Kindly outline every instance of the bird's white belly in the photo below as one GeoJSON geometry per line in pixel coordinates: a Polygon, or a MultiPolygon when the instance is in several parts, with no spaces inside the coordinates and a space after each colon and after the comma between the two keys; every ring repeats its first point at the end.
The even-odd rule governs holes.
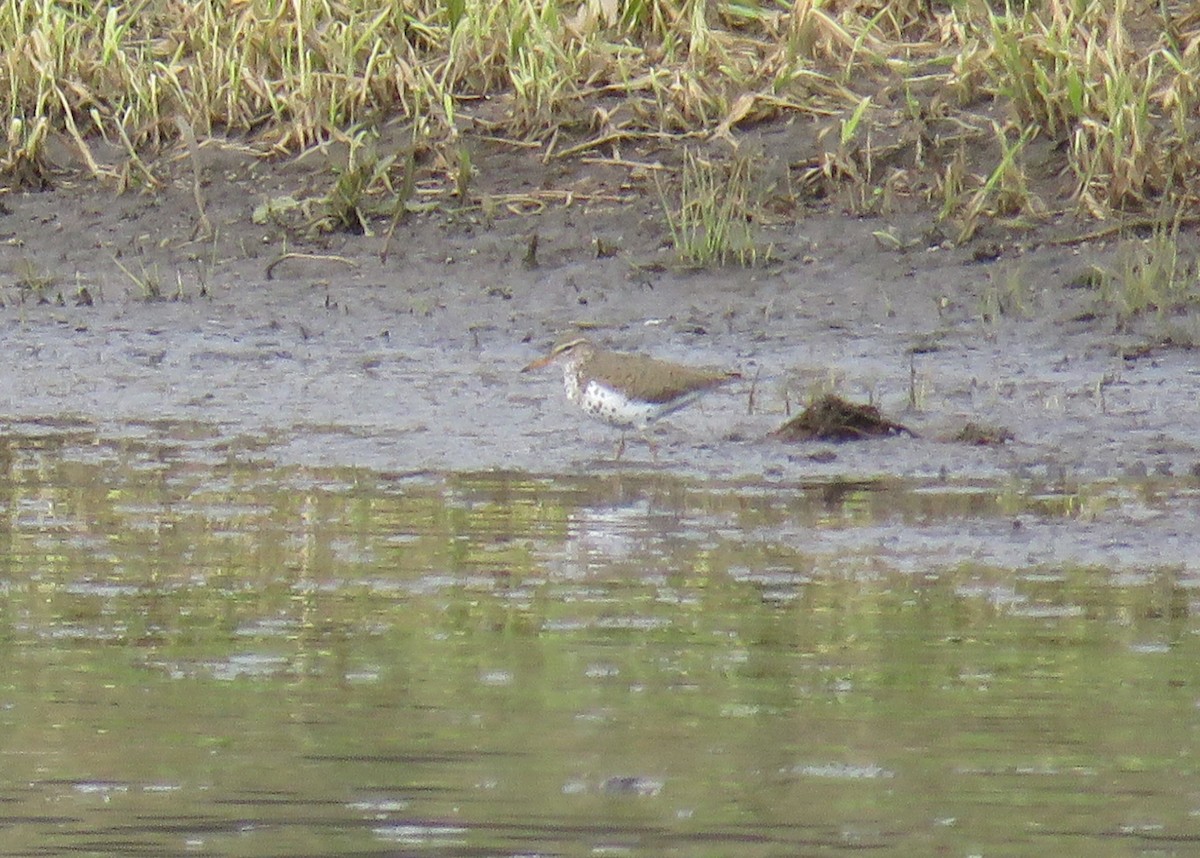
{"type": "Polygon", "coordinates": [[[589,381],[577,394],[578,404],[591,416],[615,426],[625,429],[638,428],[643,429],[660,414],[661,406],[629,399],[623,394],[616,392],[593,381],[589,381]]]}

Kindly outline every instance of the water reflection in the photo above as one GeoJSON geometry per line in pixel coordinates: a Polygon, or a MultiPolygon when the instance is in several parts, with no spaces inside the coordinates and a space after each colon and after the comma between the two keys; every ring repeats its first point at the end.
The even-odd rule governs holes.
{"type": "Polygon", "coordinates": [[[493,473],[409,476],[267,467],[245,446],[198,427],[153,426],[133,439],[105,440],[87,426],[62,424],[0,437],[0,854],[473,854],[786,855],[860,849],[896,854],[1169,853],[1196,838],[1200,779],[1192,762],[1197,726],[1196,487],[1184,479],[1085,485],[694,484],[662,474],[608,473],[596,478],[493,473]]]}

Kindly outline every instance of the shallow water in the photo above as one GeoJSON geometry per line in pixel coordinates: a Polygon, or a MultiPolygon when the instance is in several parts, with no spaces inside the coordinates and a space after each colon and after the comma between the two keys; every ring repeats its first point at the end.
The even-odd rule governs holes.
{"type": "Polygon", "coordinates": [[[1200,626],[1197,480],[1172,476],[1090,483],[912,481],[712,482],[613,468],[596,477],[517,473],[402,474],[271,465],[253,437],[228,441],[204,425],[153,425],[106,437],[83,424],[25,424],[0,437],[0,855],[487,855],[774,856],[855,852],[903,855],[1189,855],[1200,838],[1200,626]]]}

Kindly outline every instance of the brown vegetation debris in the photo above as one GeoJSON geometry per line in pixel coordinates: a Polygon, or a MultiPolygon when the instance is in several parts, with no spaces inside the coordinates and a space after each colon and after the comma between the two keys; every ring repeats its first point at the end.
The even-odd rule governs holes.
{"type": "Polygon", "coordinates": [[[969,421],[950,439],[956,442],[979,446],[998,446],[1015,439],[1013,434],[1008,428],[969,421]]]}
{"type": "Polygon", "coordinates": [[[811,404],[800,414],[790,419],[771,433],[771,437],[789,441],[801,441],[820,440],[840,442],[905,433],[915,438],[917,434],[907,427],[883,417],[876,406],[851,403],[833,394],[827,394],[811,404]]]}

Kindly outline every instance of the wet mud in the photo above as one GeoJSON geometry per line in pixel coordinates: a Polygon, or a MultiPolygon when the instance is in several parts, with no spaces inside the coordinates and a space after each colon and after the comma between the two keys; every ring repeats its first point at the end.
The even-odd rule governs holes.
{"type": "Polygon", "coordinates": [[[762,230],[772,258],[762,268],[685,271],[672,266],[657,202],[596,173],[590,200],[523,213],[442,212],[410,217],[393,235],[328,236],[299,243],[283,226],[252,226],[254,208],[317,177],[266,164],[214,163],[204,193],[213,234],[195,239],[198,216],[186,179],[153,197],[78,186],[4,198],[0,223],[0,470],[7,474],[9,683],[0,707],[10,744],[0,823],[13,849],[105,852],[282,854],[621,852],[637,855],[739,843],[739,855],[790,854],[817,846],[926,854],[988,850],[1065,854],[1194,839],[1195,633],[1200,442],[1195,355],[1161,345],[1163,328],[1113,323],[1087,270],[1114,262],[1113,247],[1039,244],[1047,235],[1000,236],[997,253],[927,244],[900,253],[876,237],[890,228],[922,233],[912,213],[862,220],[831,209],[762,230]],[[519,372],[565,332],[581,326],[597,342],[678,362],[739,371],[741,378],[655,425],[655,453],[634,438],[615,462],[618,432],[569,407],[557,371],[519,372]],[[829,391],[916,432],[847,443],[781,441],[768,435],[829,391]]]}
{"type": "Polygon", "coordinates": [[[1198,371],[1193,353],[1157,346],[1157,333],[1121,330],[1100,312],[1095,284],[1079,273],[1112,261],[1111,245],[1051,246],[1032,233],[982,237],[990,251],[922,242],[906,252],[878,239],[880,231],[920,227],[911,212],[863,220],[831,208],[761,230],[771,258],[762,267],[687,271],[673,265],[659,203],[652,193],[617,195],[617,177],[596,169],[590,201],[544,206],[538,213],[472,210],[412,215],[391,235],[331,235],[298,244],[283,226],[252,223],[254,208],[319,176],[235,159],[207,167],[205,236],[186,176],[151,197],[62,181],[52,192],[7,194],[0,222],[0,320],[7,371],[0,376],[0,420],[12,426],[69,420],[118,436],[176,435],[193,439],[198,453],[218,455],[231,438],[251,439],[265,462],[361,466],[395,472],[500,469],[549,474],[644,468],[698,478],[788,480],[837,475],[981,480],[1029,477],[1087,480],[1153,474],[1187,476],[1200,464],[1200,417],[1195,406],[1198,371]],[[572,410],[556,373],[518,372],[561,334],[582,325],[597,342],[684,363],[737,369],[744,379],[667,419],[654,430],[657,456],[635,443],[616,464],[611,455],[619,433],[572,410]],[[876,407],[917,434],[844,445],[783,443],[767,435],[826,391],[876,407]],[[1012,439],[983,446],[953,440],[970,422],[1006,428],[1012,439]]]}

